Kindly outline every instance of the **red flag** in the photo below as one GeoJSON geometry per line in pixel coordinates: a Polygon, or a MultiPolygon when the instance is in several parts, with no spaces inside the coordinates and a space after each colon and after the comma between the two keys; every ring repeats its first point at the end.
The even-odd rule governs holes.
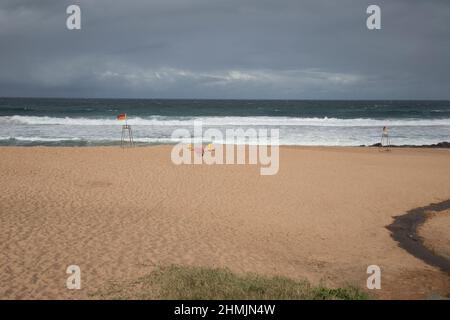
{"type": "Polygon", "coordinates": [[[121,113],[123,114],[119,114],[117,117],[117,120],[126,120],[127,118],[126,113],[121,113]]]}

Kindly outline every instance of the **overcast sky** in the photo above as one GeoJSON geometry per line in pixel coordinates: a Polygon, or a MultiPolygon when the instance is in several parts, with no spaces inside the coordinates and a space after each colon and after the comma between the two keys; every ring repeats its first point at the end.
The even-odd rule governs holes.
{"type": "Polygon", "coordinates": [[[380,99],[450,99],[450,0],[397,0],[381,1],[351,0],[137,0],[118,1],[112,0],[66,1],[62,0],[0,0],[0,96],[179,98],[380,99]],[[71,4],[79,4],[82,11],[82,30],[69,32],[66,27],[66,7],[71,4]],[[378,4],[382,10],[381,30],[371,31],[366,28],[366,9],[369,4],[378,4]]]}

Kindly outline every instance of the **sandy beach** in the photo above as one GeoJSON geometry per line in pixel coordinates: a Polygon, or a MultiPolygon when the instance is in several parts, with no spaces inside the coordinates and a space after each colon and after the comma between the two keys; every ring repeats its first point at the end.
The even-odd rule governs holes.
{"type": "MultiPolygon", "coordinates": [[[[382,271],[382,289],[369,292],[379,298],[421,299],[450,293],[450,276],[401,249],[386,227],[393,222],[393,217],[404,214],[410,209],[450,199],[450,149],[393,149],[388,153],[374,148],[318,147],[280,147],[279,174],[261,177],[258,165],[174,165],[170,159],[171,146],[154,146],[126,149],[115,147],[0,147],[1,192],[0,200],[0,299],[88,299],[108,282],[133,279],[149,272],[159,265],[182,265],[227,267],[236,272],[253,272],[269,275],[283,275],[298,279],[305,278],[314,283],[323,282],[331,287],[350,283],[365,289],[367,265],[378,264],[382,271]],[[80,265],[82,278],[82,290],[68,290],[65,286],[67,265],[80,265]]],[[[448,211],[445,216],[432,218],[420,231],[427,244],[448,257],[450,248],[448,211]]]]}

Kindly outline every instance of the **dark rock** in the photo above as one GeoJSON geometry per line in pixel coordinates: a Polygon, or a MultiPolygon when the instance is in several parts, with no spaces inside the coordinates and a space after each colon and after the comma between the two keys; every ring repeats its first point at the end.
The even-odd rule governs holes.
{"type": "MultiPolygon", "coordinates": [[[[436,144],[426,145],[391,145],[388,147],[397,148],[450,148],[450,142],[444,141],[445,142],[440,142],[436,144]]],[[[369,146],[370,147],[382,147],[381,143],[376,143],[369,146]]]]}

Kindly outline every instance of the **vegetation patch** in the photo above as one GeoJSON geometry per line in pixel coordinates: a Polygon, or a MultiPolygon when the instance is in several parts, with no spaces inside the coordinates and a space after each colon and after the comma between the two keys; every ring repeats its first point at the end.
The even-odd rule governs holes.
{"type": "Polygon", "coordinates": [[[181,266],[173,265],[159,268],[147,275],[127,283],[111,283],[104,289],[93,294],[92,298],[115,299],[177,299],[226,300],[244,299],[255,300],[300,300],[307,299],[314,300],[337,299],[352,300],[369,299],[368,295],[359,289],[351,286],[340,288],[328,288],[324,286],[313,286],[307,281],[298,281],[282,276],[268,277],[250,273],[240,275],[233,273],[228,269],[181,266]]]}

